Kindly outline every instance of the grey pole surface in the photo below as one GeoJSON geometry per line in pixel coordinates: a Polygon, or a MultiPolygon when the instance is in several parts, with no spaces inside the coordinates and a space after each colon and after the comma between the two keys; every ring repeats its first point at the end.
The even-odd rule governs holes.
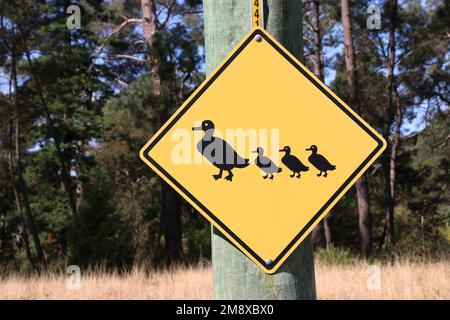
{"type": "MultiPolygon", "coordinates": [[[[212,256],[214,287],[214,299],[316,299],[314,264],[311,236],[307,237],[303,242],[291,255],[274,275],[266,274],[241,252],[224,238],[217,229],[212,228],[212,256]]],[[[203,0],[205,36],[206,69],[209,74],[250,30],[250,0],[203,0]]],[[[264,4],[264,14],[265,28],[286,48],[301,61],[303,61],[302,48],[301,0],[267,0],[264,4]]]]}

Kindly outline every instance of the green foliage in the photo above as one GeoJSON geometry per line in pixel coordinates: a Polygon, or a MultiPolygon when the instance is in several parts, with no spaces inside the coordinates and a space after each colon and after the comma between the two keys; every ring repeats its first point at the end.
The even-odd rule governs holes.
{"type": "Polygon", "coordinates": [[[188,257],[188,261],[196,262],[205,259],[209,260],[211,257],[211,227],[210,223],[206,221],[196,212],[192,209],[188,209],[186,216],[189,218],[183,224],[186,235],[188,235],[186,243],[186,256],[188,257]]]}
{"type": "Polygon", "coordinates": [[[422,250],[424,254],[435,254],[439,255],[450,252],[450,242],[447,236],[449,221],[449,202],[450,192],[448,188],[450,161],[449,162],[450,148],[448,143],[449,129],[449,115],[448,110],[436,115],[427,128],[405,147],[412,159],[399,177],[400,181],[403,203],[407,209],[407,221],[400,225],[401,236],[399,240],[400,244],[410,241],[405,250],[418,254],[417,250],[422,250]],[[402,233],[402,227],[406,229],[402,233]]]}
{"type": "Polygon", "coordinates": [[[139,263],[148,263],[149,258],[156,254],[159,230],[160,200],[160,179],[144,165],[139,157],[139,151],[155,128],[150,125],[156,122],[157,115],[152,107],[152,97],[148,93],[152,91],[153,81],[148,77],[142,77],[131,84],[126,93],[109,101],[105,108],[104,115],[105,131],[102,139],[99,143],[101,147],[95,150],[95,155],[99,165],[109,176],[116,200],[117,209],[121,217],[129,225],[132,236],[135,254],[134,260],[139,263]]]}
{"type": "Polygon", "coordinates": [[[14,239],[10,235],[18,231],[19,219],[16,213],[14,216],[7,213],[11,211],[14,211],[13,196],[11,192],[11,187],[9,180],[6,163],[4,161],[0,161],[0,180],[4,183],[0,183],[0,266],[5,261],[11,260],[14,256],[15,249],[14,246],[14,239]]]}
{"type": "Polygon", "coordinates": [[[356,257],[351,253],[349,249],[346,248],[336,247],[334,245],[330,245],[326,248],[320,249],[315,253],[315,258],[318,263],[325,265],[346,265],[354,263],[356,257]]]}
{"type": "Polygon", "coordinates": [[[78,213],[69,231],[70,255],[70,263],[82,266],[97,265],[104,262],[108,266],[113,266],[122,267],[130,266],[133,260],[130,230],[127,224],[122,221],[116,210],[116,203],[108,177],[102,172],[98,170],[93,170],[88,181],[84,185],[85,197],[78,213]]]}

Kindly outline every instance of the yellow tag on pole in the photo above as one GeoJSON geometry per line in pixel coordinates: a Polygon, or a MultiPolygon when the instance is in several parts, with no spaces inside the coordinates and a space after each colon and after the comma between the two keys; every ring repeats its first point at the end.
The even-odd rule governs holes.
{"type": "Polygon", "coordinates": [[[264,11],[263,6],[263,0],[251,0],[251,11],[252,17],[251,22],[252,20],[252,28],[264,27],[263,26],[263,20],[264,14],[263,16],[264,11]]]}
{"type": "Polygon", "coordinates": [[[267,273],[274,273],[336,203],[371,165],[387,146],[382,137],[267,32],[260,27],[255,26],[141,150],[140,157],[221,232],[230,241],[267,273]]]}

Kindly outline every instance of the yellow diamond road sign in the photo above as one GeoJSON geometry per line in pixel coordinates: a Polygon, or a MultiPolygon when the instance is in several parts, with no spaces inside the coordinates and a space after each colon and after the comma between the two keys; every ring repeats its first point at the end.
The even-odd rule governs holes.
{"type": "Polygon", "coordinates": [[[293,251],[381,153],[387,146],[383,138],[309,71],[303,65],[264,30],[257,28],[252,30],[141,150],[141,158],[234,244],[267,273],[274,273],[293,251]]]}

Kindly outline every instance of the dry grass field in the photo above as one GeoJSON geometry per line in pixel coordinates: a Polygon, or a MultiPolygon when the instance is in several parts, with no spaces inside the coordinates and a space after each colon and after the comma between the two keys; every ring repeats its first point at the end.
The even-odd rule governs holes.
{"type": "MultiPolygon", "coordinates": [[[[81,273],[80,289],[68,289],[65,275],[55,275],[36,277],[9,276],[0,280],[0,299],[210,299],[212,295],[212,278],[210,266],[198,266],[158,272],[148,275],[144,271],[137,269],[125,274],[94,272],[81,273]]],[[[316,278],[318,299],[450,299],[450,262],[416,264],[404,262],[391,265],[380,266],[379,275],[367,269],[367,265],[360,263],[349,265],[316,265],[316,278]]]]}

